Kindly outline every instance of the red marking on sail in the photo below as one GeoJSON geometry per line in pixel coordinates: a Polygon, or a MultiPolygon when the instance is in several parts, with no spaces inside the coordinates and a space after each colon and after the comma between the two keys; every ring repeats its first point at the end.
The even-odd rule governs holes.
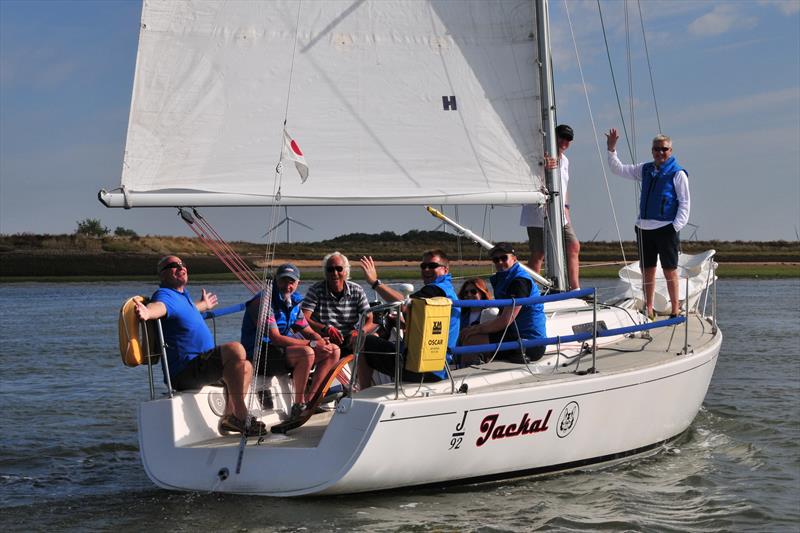
{"type": "Polygon", "coordinates": [[[287,157],[295,162],[295,166],[301,178],[301,182],[305,182],[309,174],[309,168],[302,151],[297,143],[290,135],[288,131],[284,130],[284,137],[287,153],[287,157]]]}

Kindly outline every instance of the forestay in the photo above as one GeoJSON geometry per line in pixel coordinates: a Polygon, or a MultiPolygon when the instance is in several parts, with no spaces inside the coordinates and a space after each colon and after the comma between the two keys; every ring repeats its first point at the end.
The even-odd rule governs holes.
{"type": "MultiPolygon", "coordinates": [[[[530,0],[487,2],[366,0],[247,2],[145,0],[122,178],[128,206],[187,205],[257,205],[274,203],[275,168],[283,145],[283,122],[304,153],[311,175],[303,185],[291,164],[284,164],[280,203],[294,205],[522,203],[540,201],[542,145],[534,6],[530,0]]],[[[123,195],[100,192],[107,205],[123,206],[123,195]]]]}

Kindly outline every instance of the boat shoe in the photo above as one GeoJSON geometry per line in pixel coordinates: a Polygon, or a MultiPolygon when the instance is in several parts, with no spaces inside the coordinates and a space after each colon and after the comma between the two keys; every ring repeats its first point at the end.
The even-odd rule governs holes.
{"type": "Polygon", "coordinates": [[[299,418],[306,409],[306,404],[302,403],[294,403],[291,408],[289,419],[292,420],[299,418]]]}
{"type": "Polygon", "coordinates": [[[261,436],[267,433],[266,425],[251,416],[249,427],[245,431],[245,422],[232,414],[228,414],[221,417],[218,424],[218,430],[221,435],[240,434],[246,434],[246,436],[261,436]]]}

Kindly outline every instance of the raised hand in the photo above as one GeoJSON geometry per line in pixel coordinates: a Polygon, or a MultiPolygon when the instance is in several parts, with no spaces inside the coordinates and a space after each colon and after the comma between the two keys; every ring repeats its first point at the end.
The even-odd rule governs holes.
{"type": "Polygon", "coordinates": [[[212,309],[217,305],[218,301],[217,296],[213,293],[208,292],[204,289],[202,289],[201,303],[202,303],[204,307],[201,311],[206,311],[212,309]]]}
{"type": "Polygon", "coordinates": [[[371,256],[363,256],[359,261],[359,265],[364,272],[366,281],[369,285],[373,285],[378,278],[377,272],[374,261],[371,256]]]}
{"type": "Polygon", "coordinates": [[[612,127],[606,135],[607,141],[607,147],[608,151],[615,151],[616,145],[619,139],[618,131],[612,127]]]}

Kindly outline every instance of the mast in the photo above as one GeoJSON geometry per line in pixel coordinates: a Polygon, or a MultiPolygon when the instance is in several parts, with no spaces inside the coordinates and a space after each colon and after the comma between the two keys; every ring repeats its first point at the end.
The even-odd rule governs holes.
{"type": "MultiPolygon", "coordinates": [[[[560,169],[556,167],[553,171],[545,170],[546,186],[550,194],[546,204],[547,218],[544,229],[545,241],[545,260],[549,275],[556,290],[567,290],[563,233],[564,214],[562,210],[560,169]],[[546,231],[551,227],[554,231],[546,231]]],[[[544,138],[544,152],[553,157],[557,157],[557,147],[555,135],[555,103],[549,27],[549,8],[547,0],[535,0],[541,91],[541,107],[544,138]]]]}

